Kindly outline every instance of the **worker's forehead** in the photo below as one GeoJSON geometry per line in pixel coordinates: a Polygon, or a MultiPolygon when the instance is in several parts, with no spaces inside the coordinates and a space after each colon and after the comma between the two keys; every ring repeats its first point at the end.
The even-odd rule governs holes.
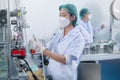
{"type": "Polygon", "coordinates": [[[63,8],[64,9],[61,9],[59,13],[62,14],[69,14],[67,9],[63,8]]]}

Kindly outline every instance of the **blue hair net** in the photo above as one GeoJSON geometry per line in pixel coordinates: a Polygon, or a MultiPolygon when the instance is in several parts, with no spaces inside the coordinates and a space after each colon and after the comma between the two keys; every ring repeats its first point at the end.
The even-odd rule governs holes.
{"type": "Polygon", "coordinates": [[[75,17],[75,19],[72,24],[73,24],[74,28],[76,26],[77,22],[77,7],[76,9],[75,5],[71,4],[64,4],[60,6],[59,9],[60,10],[64,8],[68,10],[68,12],[70,15],[74,15],[75,17]]]}
{"type": "Polygon", "coordinates": [[[84,14],[86,14],[90,13],[89,9],[85,8],[84,8],[80,11],[79,15],[81,19],[86,15],[84,14]]]}

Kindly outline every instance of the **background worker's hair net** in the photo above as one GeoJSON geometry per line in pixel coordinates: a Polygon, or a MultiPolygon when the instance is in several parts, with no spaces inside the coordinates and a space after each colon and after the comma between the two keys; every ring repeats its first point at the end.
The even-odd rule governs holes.
{"type": "Polygon", "coordinates": [[[70,15],[74,15],[75,17],[75,19],[72,24],[74,27],[77,25],[77,7],[76,9],[75,5],[71,4],[64,4],[60,6],[59,9],[60,10],[64,8],[67,9],[67,10],[70,15]]]}
{"type": "Polygon", "coordinates": [[[86,14],[90,13],[89,9],[85,8],[84,8],[80,11],[79,15],[81,19],[86,15],[84,14],[86,14]]]}

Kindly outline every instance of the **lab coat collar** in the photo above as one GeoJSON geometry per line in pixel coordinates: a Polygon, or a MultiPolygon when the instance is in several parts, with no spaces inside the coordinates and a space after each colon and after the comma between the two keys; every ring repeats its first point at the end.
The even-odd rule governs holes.
{"type": "MultiPolygon", "coordinates": [[[[80,33],[78,29],[74,28],[75,29],[70,30],[68,33],[62,40],[58,41],[57,40],[57,44],[63,44],[64,47],[64,52],[61,53],[66,53],[66,52],[68,48],[71,44],[76,38],[76,37],[80,35],[80,33]],[[64,43],[66,44],[64,46],[63,42],[64,43]]],[[[63,30],[61,33],[61,34],[59,34],[59,38],[60,40],[60,35],[62,34],[63,30]]],[[[59,52],[57,49],[56,50],[59,52]]]]}
{"type": "MultiPolygon", "coordinates": [[[[64,39],[68,39],[68,37],[72,38],[69,40],[71,41],[78,36],[79,32],[78,29],[74,28],[73,29],[69,31],[67,35],[63,37],[64,38],[60,41],[66,40],[64,39]]],[[[61,31],[64,32],[64,30],[61,31]]],[[[61,34],[62,34],[62,33],[61,32],[61,34]]]]}

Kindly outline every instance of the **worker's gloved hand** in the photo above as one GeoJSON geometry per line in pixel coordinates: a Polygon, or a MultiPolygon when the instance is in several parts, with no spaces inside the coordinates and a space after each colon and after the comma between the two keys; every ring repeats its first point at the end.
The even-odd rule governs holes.
{"type": "Polygon", "coordinates": [[[39,41],[37,44],[38,49],[39,47],[39,52],[42,53],[44,53],[42,52],[46,49],[45,48],[42,44],[43,43],[39,41]]]}
{"type": "Polygon", "coordinates": [[[33,37],[31,40],[31,43],[32,47],[31,45],[32,49],[36,49],[34,50],[39,53],[44,53],[42,52],[46,49],[45,48],[42,44],[42,41],[37,39],[38,38],[35,38],[34,34],[33,37]]]}
{"type": "Polygon", "coordinates": [[[45,48],[41,43],[40,47],[40,51],[43,55],[43,51],[45,50],[45,48]]]}

